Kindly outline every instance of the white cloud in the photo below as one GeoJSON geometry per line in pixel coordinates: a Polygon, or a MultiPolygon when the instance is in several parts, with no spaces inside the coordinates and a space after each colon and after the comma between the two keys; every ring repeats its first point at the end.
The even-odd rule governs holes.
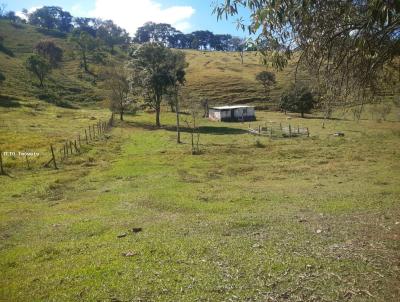
{"type": "MultiPolygon", "coordinates": [[[[26,15],[24,15],[22,11],[18,11],[17,10],[16,15],[22,19],[26,19],[25,20],[27,19],[26,15]]],[[[29,14],[42,7],[44,6],[35,6],[30,8],[29,7],[28,12],[29,14]]]]}
{"type": "Polygon", "coordinates": [[[151,21],[159,23],[168,23],[182,31],[187,31],[191,26],[189,21],[191,17],[195,12],[194,8],[190,6],[173,6],[164,8],[160,3],[154,0],[96,0],[95,9],[89,13],[90,16],[105,19],[110,19],[120,26],[126,29],[132,35],[136,32],[137,28],[141,26],[145,23],[151,21]]]}

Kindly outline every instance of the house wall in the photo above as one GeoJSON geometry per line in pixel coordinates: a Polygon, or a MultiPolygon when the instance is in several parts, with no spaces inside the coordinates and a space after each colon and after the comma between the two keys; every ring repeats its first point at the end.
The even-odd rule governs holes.
{"type": "Polygon", "coordinates": [[[209,119],[219,121],[221,120],[221,115],[219,110],[209,109],[209,119]]]}
{"type": "Polygon", "coordinates": [[[234,114],[235,118],[243,118],[241,117],[248,118],[255,117],[255,111],[253,107],[249,107],[247,108],[238,108],[234,110],[234,114]]]}
{"type": "Polygon", "coordinates": [[[229,121],[242,120],[242,118],[247,121],[250,120],[255,120],[255,111],[253,107],[247,107],[247,108],[225,109],[226,110],[210,109],[209,112],[209,119],[217,121],[229,121]],[[233,120],[232,117],[232,110],[233,112],[233,120]]]}

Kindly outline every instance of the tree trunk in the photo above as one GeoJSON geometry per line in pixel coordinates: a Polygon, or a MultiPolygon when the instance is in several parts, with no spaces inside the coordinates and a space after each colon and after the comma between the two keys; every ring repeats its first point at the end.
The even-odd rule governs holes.
{"type": "Polygon", "coordinates": [[[157,106],[156,109],[156,125],[157,127],[161,127],[160,120],[160,106],[157,106]]]}
{"type": "Polygon", "coordinates": [[[124,111],[122,109],[120,112],[120,120],[123,121],[123,115],[124,111]]]}
{"type": "Polygon", "coordinates": [[[304,112],[301,112],[301,117],[304,118],[304,112]]]}
{"type": "Polygon", "coordinates": [[[177,142],[178,144],[181,143],[180,134],[180,124],[179,109],[180,111],[179,104],[179,99],[177,95],[176,98],[176,114],[177,130],[177,142]]]}
{"type": "Polygon", "coordinates": [[[84,50],[82,53],[82,59],[84,67],[85,72],[89,72],[88,69],[87,62],[86,53],[84,50]]]}

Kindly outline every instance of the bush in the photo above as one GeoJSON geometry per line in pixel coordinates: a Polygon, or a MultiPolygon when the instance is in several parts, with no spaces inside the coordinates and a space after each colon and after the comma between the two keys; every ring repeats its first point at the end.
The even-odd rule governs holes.
{"type": "Polygon", "coordinates": [[[67,100],[63,99],[60,99],[60,98],[56,93],[52,92],[42,92],[44,93],[39,93],[37,96],[37,98],[46,102],[50,104],[52,104],[59,107],[71,109],[77,109],[78,107],[71,103],[67,100]]]}
{"type": "Polygon", "coordinates": [[[301,117],[304,117],[304,113],[308,113],[314,108],[315,102],[312,94],[309,88],[305,86],[300,86],[292,85],[287,91],[282,94],[279,106],[282,111],[289,111],[294,112],[301,113],[301,117]]]}

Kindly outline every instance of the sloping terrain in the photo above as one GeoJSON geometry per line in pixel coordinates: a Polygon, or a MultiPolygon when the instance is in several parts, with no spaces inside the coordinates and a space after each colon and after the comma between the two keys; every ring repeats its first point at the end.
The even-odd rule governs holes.
{"type": "MultiPolygon", "coordinates": [[[[49,100],[55,102],[69,101],[78,105],[87,104],[93,104],[105,98],[107,94],[98,83],[93,84],[93,78],[84,74],[79,67],[79,59],[73,51],[73,46],[66,35],[58,33],[44,31],[29,25],[15,25],[0,19],[0,36],[4,36],[4,45],[13,52],[15,56],[10,56],[0,51],[0,70],[5,74],[7,79],[1,88],[1,94],[17,98],[38,98],[42,94],[50,93],[56,100],[49,100]],[[31,54],[36,43],[42,39],[51,39],[64,49],[64,58],[60,68],[54,70],[46,84],[47,88],[44,92],[39,89],[35,79],[25,70],[24,61],[31,54]]],[[[265,104],[265,99],[263,86],[255,80],[256,73],[267,69],[260,62],[260,57],[253,52],[245,53],[243,65],[238,52],[208,52],[189,50],[185,50],[189,66],[187,70],[187,80],[185,90],[193,97],[200,99],[208,99],[211,104],[227,104],[244,103],[265,104]]],[[[283,72],[277,72],[270,68],[268,70],[276,72],[277,83],[271,91],[271,98],[273,102],[277,102],[284,88],[288,86],[293,77],[293,62],[283,72]]],[[[123,62],[123,53],[109,58],[123,62]]],[[[95,72],[100,66],[92,62],[91,67],[95,72]]],[[[308,80],[307,76],[300,72],[299,77],[304,80],[308,80]]]]}

